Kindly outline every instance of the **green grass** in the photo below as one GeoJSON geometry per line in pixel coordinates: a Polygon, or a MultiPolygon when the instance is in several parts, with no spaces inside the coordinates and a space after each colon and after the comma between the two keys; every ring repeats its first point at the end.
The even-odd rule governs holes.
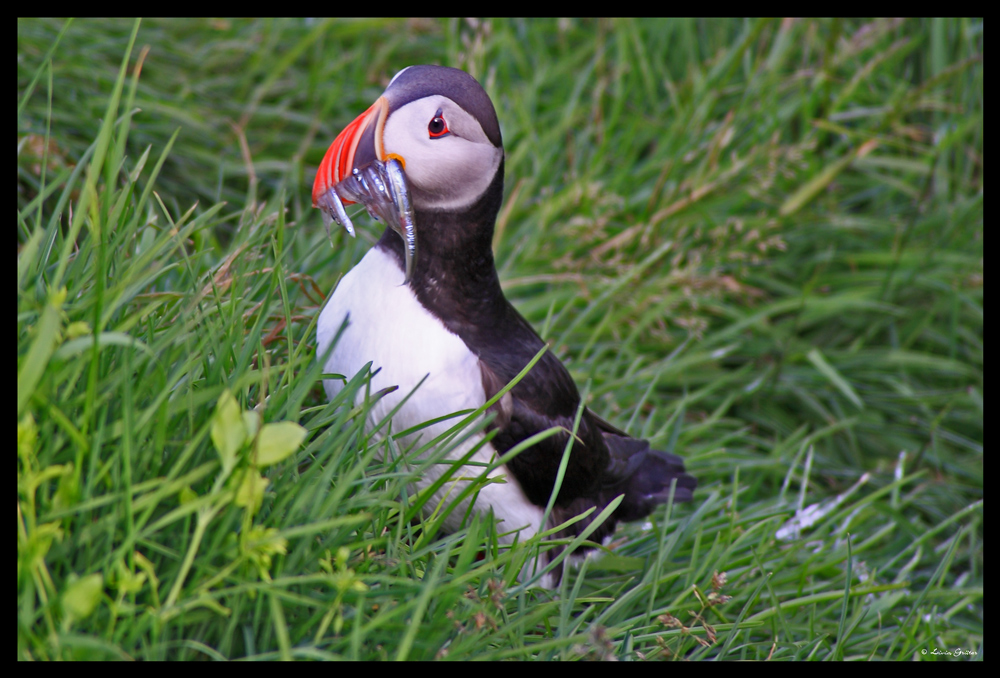
{"type": "MultiPolygon", "coordinates": [[[[521,21],[22,21],[18,24],[18,658],[23,659],[379,658],[956,659],[933,651],[983,652],[983,20],[521,21]],[[496,231],[497,262],[508,295],[567,364],[597,414],[684,457],[701,484],[694,500],[622,529],[613,552],[570,572],[557,593],[525,587],[515,577],[542,539],[502,548],[490,521],[474,517],[453,535],[422,518],[408,482],[436,457],[412,465],[364,430],[365,407],[345,406],[366,383],[359,377],[331,404],[322,395],[313,328],[324,297],[380,234],[361,216],[358,240],[325,232],[309,197],[314,169],[339,129],[368,106],[399,67],[427,61],[466,68],[483,82],[498,108],[507,154],[506,200],[496,231]],[[798,510],[822,502],[829,512],[797,532],[776,536],[798,510]]],[[[459,426],[437,455],[471,431],[459,426]]]]}

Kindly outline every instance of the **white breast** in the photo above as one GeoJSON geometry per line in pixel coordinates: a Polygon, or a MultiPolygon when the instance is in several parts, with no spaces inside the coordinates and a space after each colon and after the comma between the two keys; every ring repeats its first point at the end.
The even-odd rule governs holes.
{"type": "MultiPolygon", "coordinates": [[[[324,372],[341,374],[351,380],[369,361],[373,361],[372,393],[390,386],[400,387],[373,405],[368,426],[384,419],[426,376],[426,380],[393,418],[392,431],[403,431],[418,424],[459,411],[479,408],[485,401],[478,359],[460,338],[421,305],[409,287],[403,284],[404,275],[390,254],[374,247],[341,281],[319,317],[317,333],[317,355],[322,356],[347,318],[348,325],[325,363],[324,372]]],[[[487,484],[479,493],[475,509],[485,512],[492,506],[500,533],[521,528],[521,541],[537,532],[544,510],[531,503],[505,467],[500,467],[490,475],[506,475],[508,482],[487,484]]],[[[413,435],[396,440],[403,451],[419,439],[415,448],[453,427],[460,417],[433,425],[413,435]]],[[[462,489],[448,483],[426,507],[432,511],[446,494],[455,497],[462,489]]],[[[457,530],[467,509],[463,506],[451,513],[444,526],[449,530],[457,530]]],[[[492,445],[486,443],[471,460],[486,463],[496,455],[492,445]]],[[[481,433],[448,454],[457,459],[482,438],[481,433]]],[[[326,380],[323,385],[331,398],[343,388],[342,381],[326,380]]],[[[439,474],[432,473],[417,482],[418,489],[431,485],[439,474]]],[[[481,475],[483,467],[468,467],[471,475],[481,475]]]]}

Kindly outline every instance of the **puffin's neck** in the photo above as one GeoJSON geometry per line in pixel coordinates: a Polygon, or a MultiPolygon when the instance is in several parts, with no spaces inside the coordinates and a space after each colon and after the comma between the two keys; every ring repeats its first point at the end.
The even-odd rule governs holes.
{"type": "MultiPolygon", "coordinates": [[[[480,199],[470,206],[457,211],[415,211],[417,245],[416,263],[409,285],[423,306],[433,313],[453,332],[461,337],[490,328],[503,319],[507,303],[501,289],[493,258],[492,241],[496,219],[502,201],[503,183],[503,160],[501,162],[494,180],[480,199]]],[[[402,269],[404,260],[403,242],[399,235],[387,227],[377,246],[393,253],[402,269]]]]}

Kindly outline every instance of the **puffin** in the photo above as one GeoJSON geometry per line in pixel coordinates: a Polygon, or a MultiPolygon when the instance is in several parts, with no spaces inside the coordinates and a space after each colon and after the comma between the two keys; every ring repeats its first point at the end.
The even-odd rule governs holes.
{"type": "MultiPolygon", "coordinates": [[[[578,388],[569,372],[502,292],[492,249],[494,227],[503,198],[504,151],[497,113],[483,86],[464,70],[434,65],[414,65],[397,72],[376,102],[338,135],[319,166],[313,188],[313,204],[353,232],[335,188],[365,168],[391,162],[405,174],[413,231],[387,226],[378,241],[339,282],[322,309],[317,324],[317,353],[325,374],[354,376],[370,364],[370,393],[381,394],[368,413],[368,428],[390,416],[398,450],[416,449],[455,426],[451,414],[483,407],[542,353],[530,370],[487,411],[487,425],[447,454],[457,460],[477,446],[461,476],[481,476],[485,467],[530,437],[558,426],[559,431],[534,443],[491,471],[491,480],[449,514],[442,527],[451,533],[459,529],[469,509],[493,516],[501,542],[510,544],[577,519],[557,533],[557,539],[577,538],[619,496],[619,506],[587,536],[587,542],[607,544],[618,523],[643,519],[666,501],[689,502],[697,484],[678,455],[652,449],[649,442],[631,437],[583,406],[578,388]],[[573,427],[577,425],[558,493],[549,505],[573,427]]],[[[562,546],[539,553],[520,573],[527,580],[557,558],[562,546]]],[[[441,484],[427,511],[460,495],[454,485],[466,482],[460,478],[441,484]]],[[[544,587],[558,587],[564,567],[561,559],[551,570],[531,579],[544,587]]],[[[432,486],[449,465],[437,464],[415,483],[418,491],[432,486]]],[[[345,380],[329,378],[322,383],[330,399],[345,387],[345,380]]],[[[367,397],[362,388],[355,405],[367,397]]],[[[574,556],[588,552],[586,543],[574,556]]]]}

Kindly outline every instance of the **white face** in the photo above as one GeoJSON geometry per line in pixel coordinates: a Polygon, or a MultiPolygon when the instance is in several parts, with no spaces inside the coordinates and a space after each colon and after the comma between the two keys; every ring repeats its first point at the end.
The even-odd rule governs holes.
{"type": "Polygon", "coordinates": [[[411,184],[414,207],[421,209],[457,209],[470,205],[484,193],[493,179],[502,158],[503,151],[490,142],[478,121],[449,98],[439,95],[433,95],[409,103],[395,111],[387,118],[383,132],[383,151],[388,154],[396,154],[404,158],[406,175],[411,184]],[[449,132],[440,136],[433,133],[442,129],[441,119],[449,132]]]}

